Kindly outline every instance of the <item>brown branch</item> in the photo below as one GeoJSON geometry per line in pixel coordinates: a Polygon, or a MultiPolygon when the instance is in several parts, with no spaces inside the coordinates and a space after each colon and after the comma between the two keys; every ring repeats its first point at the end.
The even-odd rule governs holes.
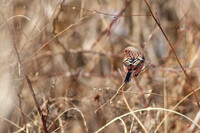
{"type": "Polygon", "coordinates": [[[95,113],[97,113],[97,111],[105,106],[106,104],[111,103],[112,103],[113,99],[117,96],[120,90],[124,85],[124,83],[117,89],[116,93],[111,97],[113,98],[111,98],[106,102],[99,107],[95,110],[95,113]]]}
{"type": "Polygon", "coordinates": [[[117,54],[102,52],[98,52],[90,50],[76,50],[70,49],[66,51],[54,52],[48,51],[39,55],[38,53],[34,58],[33,58],[30,60],[28,61],[31,61],[42,58],[52,55],[50,56],[62,55],[67,53],[65,52],[69,52],[71,54],[80,54],[78,53],[85,54],[90,54],[94,55],[105,56],[114,58],[118,58],[120,59],[125,57],[121,54],[117,54]]]}
{"type": "Polygon", "coordinates": [[[118,14],[111,22],[109,26],[101,32],[96,41],[93,43],[92,48],[92,50],[95,46],[101,39],[106,33],[109,33],[112,26],[118,19],[121,15],[122,17],[122,15],[125,11],[132,1],[133,0],[126,0],[125,4],[121,10],[118,14]]]}
{"type": "MultiPolygon", "coordinates": [[[[25,77],[30,89],[32,95],[36,106],[41,118],[43,126],[45,133],[49,133],[48,132],[46,125],[46,122],[44,118],[43,114],[40,108],[39,104],[37,100],[33,89],[32,86],[31,82],[28,77],[23,71],[23,69],[22,69],[21,69],[24,75],[24,77],[25,77]]],[[[0,10],[0,14],[4,20],[6,24],[11,36],[13,40],[13,46],[17,56],[18,62],[20,66],[19,70],[21,68],[22,68],[22,63],[19,53],[17,49],[15,39],[16,41],[14,34],[13,36],[13,32],[12,32],[6,19],[0,10]]]]}
{"type": "Polygon", "coordinates": [[[134,79],[136,83],[137,87],[138,87],[142,94],[142,97],[144,104],[145,109],[147,107],[148,107],[147,101],[144,95],[144,92],[137,79],[137,78],[134,77],[134,79]]]}
{"type": "Polygon", "coordinates": [[[180,21],[176,24],[176,28],[175,29],[171,35],[169,40],[171,41],[179,26],[187,14],[188,14],[189,10],[183,15],[183,16],[180,21]]]}
{"type": "Polygon", "coordinates": [[[46,104],[46,109],[47,111],[45,120],[46,122],[49,116],[50,110],[49,112],[50,102],[52,98],[52,94],[55,88],[55,84],[57,79],[55,79],[55,80],[51,86],[49,93],[49,97],[46,104]]]}
{"type": "MultiPolygon", "coordinates": [[[[174,35],[178,29],[179,26],[189,11],[190,10],[188,10],[181,19],[176,25],[175,29],[171,35],[169,40],[171,41],[174,35]]],[[[166,66],[164,65],[169,61],[171,53],[171,51],[169,52],[167,57],[162,65],[162,66],[166,66]]],[[[178,38],[174,44],[174,47],[176,47],[176,46],[181,39],[181,37],[178,37],[178,38]]]]}
{"type": "Polygon", "coordinates": [[[184,74],[189,84],[191,89],[194,94],[194,96],[196,100],[198,106],[200,109],[200,105],[196,94],[193,87],[191,82],[190,81],[188,76],[179,59],[178,58],[172,45],[170,41],[166,35],[158,20],[156,18],[151,9],[151,8],[146,0],[143,1],[146,3],[146,4],[153,18],[159,27],[161,31],[168,43],[171,48],[172,51],[175,56],[176,59],[184,74]]]}
{"type": "Polygon", "coordinates": [[[19,107],[20,111],[21,109],[21,116],[22,116],[21,120],[21,124],[24,125],[24,126],[26,130],[26,123],[25,116],[22,109],[22,104],[21,95],[20,95],[23,87],[24,85],[24,80],[22,80],[22,84],[20,86],[19,92],[17,89],[16,92],[18,97],[19,107]]]}
{"type": "MultiPolygon", "coordinates": [[[[66,7],[70,8],[75,9],[77,8],[82,10],[83,11],[88,12],[86,13],[97,14],[107,16],[111,16],[115,17],[119,15],[117,14],[108,13],[96,10],[91,10],[84,8],[83,8],[79,6],[72,6],[62,5],[62,7],[66,7]]],[[[128,15],[122,15],[118,17],[127,17],[142,16],[150,16],[152,15],[140,14],[132,14],[128,15]]]]}
{"type": "Polygon", "coordinates": [[[32,95],[37,109],[40,115],[43,125],[45,133],[48,133],[48,130],[47,130],[45,118],[42,112],[42,110],[41,110],[38,102],[36,96],[32,87],[31,81],[30,80],[26,74],[25,73],[25,77],[29,86],[30,90],[32,95]]]}
{"type": "Polygon", "coordinates": [[[33,41],[34,43],[34,41],[47,27],[52,21],[54,18],[55,12],[56,14],[57,9],[61,9],[58,7],[60,6],[59,1],[56,3],[56,6],[51,17],[47,22],[42,28],[43,29],[38,30],[40,31],[38,32],[34,35],[33,36],[32,38],[28,40],[28,42],[24,44],[24,47],[23,45],[20,51],[19,49],[19,54],[20,52],[21,51],[23,50],[25,46],[30,46],[33,41]]]}
{"type": "Polygon", "coordinates": [[[23,64],[28,61],[34,56],[38,53],[45,47],[53,40],[65,32],[74,27],[84,20],[85,19],[89,17],[87,16],[83,18],[82,18],[78,21],[76,23],[72,24],[60,32],[50,39],[45,43],[34,53],[30,56],[24,61],[21,63],[23,64]]]}
{"type": "MultiPolygon", "coordinates": [[[[128,103],[124,94],[124,87],[123,85],[122,87],[122,96],[125,103],[128,109],[131,113],[133,116],[137,121],[144,131],[145,133],[149,133],[148,132],[142,123],[139,119],[135,114],[128,103]]],[[[124,85],[124,83],[122,84],[124,85]]]]}

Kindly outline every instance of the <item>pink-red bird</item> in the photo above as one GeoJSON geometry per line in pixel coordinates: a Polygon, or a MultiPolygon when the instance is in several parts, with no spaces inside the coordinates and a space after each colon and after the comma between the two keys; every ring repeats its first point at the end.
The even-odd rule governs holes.
{"type": "Polygon", "coordinates": [[[131,78],[135,76],[136,77],[141,71],[144,65],[144,63],[145,59],[143,54],[137,49],[135,47],[129,46],[131,47],[127,47],[124,51],[124,55],[123,66],[125,71],[127,72],[124,82],[127,83],[131,81],[131,78]]]}

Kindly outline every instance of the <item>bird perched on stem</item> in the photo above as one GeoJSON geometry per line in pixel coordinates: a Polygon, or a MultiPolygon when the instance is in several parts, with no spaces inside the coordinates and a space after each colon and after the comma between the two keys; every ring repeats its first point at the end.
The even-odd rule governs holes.
{"type": "Polygon", "coordinates": [[[124,55],[123,66],[125,71],[127,72],[124,82],[127,83],[131,81],[131,78],[135,76],[136,77],[141,71],[144,65],[144,63],[145,59],[143,54],[136,48],[132,46],[128,47],[124,50],[124,55]]]}

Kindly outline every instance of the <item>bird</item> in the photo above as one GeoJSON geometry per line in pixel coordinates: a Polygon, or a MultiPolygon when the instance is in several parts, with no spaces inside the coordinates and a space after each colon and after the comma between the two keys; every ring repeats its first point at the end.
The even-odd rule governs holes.
{"type": "Polygon", "coordinates": [[[132,46],[130,46],[124,49],[124,54],[123,67],[125,71],[126,72],[127,72],[124,82],[126,83],[130,82],[132,77],[137,77],[140,72],[141,72],[144,65],[145,59],[145,58],[142,52],[140,51],[136,48],[132,46]]]}

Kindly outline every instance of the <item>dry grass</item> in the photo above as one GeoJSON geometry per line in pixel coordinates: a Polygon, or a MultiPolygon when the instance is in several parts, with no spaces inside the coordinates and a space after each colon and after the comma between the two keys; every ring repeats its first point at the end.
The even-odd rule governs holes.
{"type": "Polygon", "coordinates": [[[196,132],[200,131],[200,113],[194,93],[194,90],[199,101],[200,73],[200,2],[197,0],[160,0],[148,1],[151,10],[156,19],[154,20],[145,2],[141,0],[78,0],[44,1],[36,0],[32,1],[22,0],[1,0],[0,21],[0,93],[0,132],[45,132],[45,125],[48,132],[92,133],[94,132],[117,133],[158,132],[162,133],[175,132],[196,132]],[[146,59],[144,71],[141,73],[127,85],[123,84],[125,73],[122,66],[123,54],[123,49],[131,45],[143,50],[146,59]],[[188,76],[189,81],[178,63],[177,57],[188,76]],[[171,43],[177,58],[168,44],[171,43]],[[164,31],[164,34],[160,31],[159,24],[164,31]],[[165,34],[170,42],[166,42],[165,34]]]}

